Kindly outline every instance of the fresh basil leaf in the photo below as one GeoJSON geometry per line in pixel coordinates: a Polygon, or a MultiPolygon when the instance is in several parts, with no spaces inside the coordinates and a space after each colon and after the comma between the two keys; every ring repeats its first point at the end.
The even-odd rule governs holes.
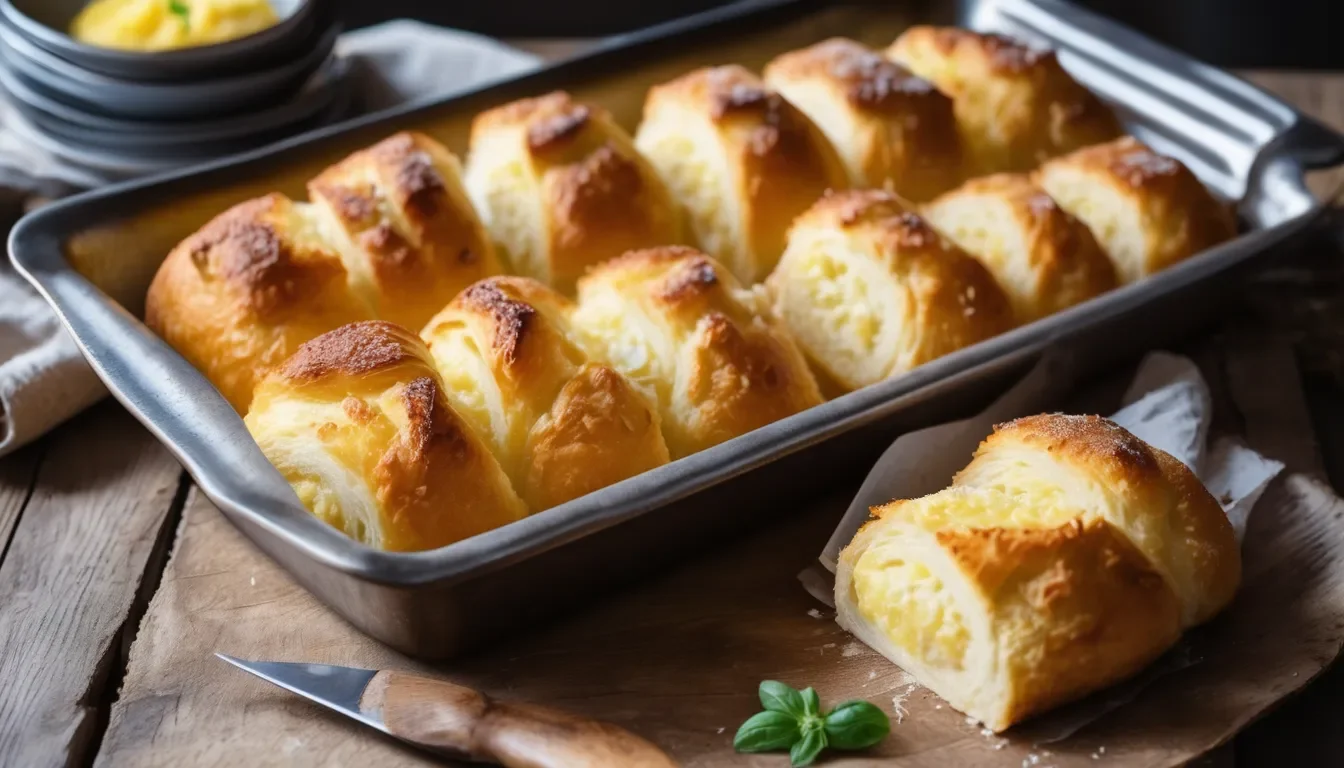
{"type": "Polygon", "coordinates": [[[803,702],[805,714],[813,716],[820,716],[820,702],[819,697],[814,688],[808,687],[801,692],[801,697],[803,702]]]}
{"type": "Polygon", "coordinates": [[[805,732],[800,740],[794,744],[790,751],[790,757],[791,765],[795,768],[811,765],[827,744],[826,737],[824,729],[816,728],[805,732]]]}
{"type": "Polygon", "coordinates": [[[776,711],[763,711],[749,718],[738,730],[733,743],[735,750],[739,752],[758,752],[785,749],[789,748],[801,738],[798,720],[790,714],[776,711]]]}
{"type": "Polygon", "coordinates": [[[761,705],[766,710],[786,713],[800,718],[806,713],[802,695],[795,689],[779,681],[767,680],[760,684],[758,693],[761,705]]]}
{"type": "Polygon", "coordinates": [[[890,722],[888,717],[881,709],[866,701],[849,701],[839,705],[824,718],[824,726],[828,745],[843,749],[862,749],[875,745],[890,733],[890,722]]]}

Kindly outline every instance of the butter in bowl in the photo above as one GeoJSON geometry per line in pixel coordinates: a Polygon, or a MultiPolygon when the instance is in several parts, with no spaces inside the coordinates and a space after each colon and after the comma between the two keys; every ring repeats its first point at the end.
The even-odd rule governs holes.
{"type": "Polygon", "coordinates": [[[338,118],[348,102],[344,64],[333,51],[341,28],[329,0],[0,0],[0,81],[22,119],[28,139],[70,162],[105,171],[149,172],[246,150],[338,118]]]}

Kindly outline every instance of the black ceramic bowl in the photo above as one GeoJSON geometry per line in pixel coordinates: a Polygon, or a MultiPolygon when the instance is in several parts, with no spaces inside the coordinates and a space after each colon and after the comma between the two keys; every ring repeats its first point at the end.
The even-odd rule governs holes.
{"type": "Polygon", "coordinates": [[[153,154],[161,149],[185,145],[201,148],[248,140],[255,136],[276,134],[291,131],[324,113],[348,91],[347,62],[339,57],[332,57],[297,94],[275,106],[249,113],[202,121],[149,122],[125,120],[86,112],[65,104],[22,76],[0,63],[0,86],[10,94],[13,104],[34,127],[62,140],[89,147],[153,154]]]}
{"type": "Polygon", "coordinates": [[[0,0],[0,17],[18,33],[39,48],[89,72],[127,80],[146,81],[182,81],[227,75],[268,68],[301,55],[302,48],[313,36],[315,28],[332,17],[330,0],[269,0],[282,20],[278,24],[255,34],[225,43],[163,52],[145,53],[97,47],[78,42],[67,34],[71,22],[91,0],[0,0]]]}
{"type": "Polygon", "coordinates": [[[0,22],[0,51],[3,55],[3,65],[66,104],[82,110],[115,117],[139,120],[178,120],[201,119],[262,109],[285,99],[294,94],[330,56],[340,30],[339,24],[316,28],[301,43],[299,57],[271,68],[188,82],[144,82],[88,72],[40,47],[11,25],[0,22]]]}

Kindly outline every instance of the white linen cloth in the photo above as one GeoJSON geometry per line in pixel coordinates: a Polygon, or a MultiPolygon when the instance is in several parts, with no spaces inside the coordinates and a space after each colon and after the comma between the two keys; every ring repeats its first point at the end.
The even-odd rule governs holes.
{"type": "MultiPolygon", "coordinates": [[[[34,293],[5,260],[0,260],[0,456],[13,451],[105,396],[106,392],[48,306],[34,293]]],[[[536,56],[478,35],[401,20],[347,33],[339,40],[336,51],[350,61],[356,103],[368,111],[408,101],[438,96],[523,72],[540,63],[536,56]]],[[[112,181],[99,173],[74,166],[37,148],[12,129],[13,109],[0,90],[0,190],[52,197],[112,181]]]]}

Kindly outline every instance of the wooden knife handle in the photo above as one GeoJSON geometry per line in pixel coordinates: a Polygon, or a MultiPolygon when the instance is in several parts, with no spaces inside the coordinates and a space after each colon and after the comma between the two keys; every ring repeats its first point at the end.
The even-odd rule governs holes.
{"type": "Polygon", "coordinates": [[[382,670],[371,680],[360,701],[361,712],[382,720],[390,734],[414,744],[469,760],[498,763],[509,768],[567,768],[578,766],[625,768],[665,768],[677,765],[665,753],[651,743],[618,726],[535,705],[497,701],[477,691],[440,680],[382,670]]]}

